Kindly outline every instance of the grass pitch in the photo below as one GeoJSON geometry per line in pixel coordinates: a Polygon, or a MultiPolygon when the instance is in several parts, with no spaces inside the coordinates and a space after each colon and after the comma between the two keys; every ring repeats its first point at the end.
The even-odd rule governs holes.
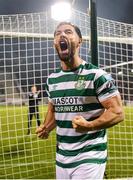
{"type": "MultiPolygon", "coordinates": [[[[21,178],[30,179],[45,179],[54,178],[55,176],[55,132],[52,132],[48,140],[41,140],[37,137],[35,133],[36,127],[36,121],[34,118],[32,121],[32,133],[29,135],[27,135],[27,118],[28,113],[27,108],[26,106],[22,107],[16,107],[10,106],[6,107],[1,107],[0,110],[1,123],[0,130],[1,128],[0,135],[0,178],[3,179],[23,179],[21,178]]],[[[40,115],[42,120],[44,115],[45,117],[45,113],[47,108],[45,105],[44,107],[40,106],[40,115]]]]}
{"type": "MultiPolygon", "coordinates": [[[[1,106],[0,109],[0,178],[3,179],[55,179],[55,158],[56,138],[55,131],[52,132],[48,140],[41,140],[37,137],[35,133],[36,125],[36,121],[34,118],[32,121],[32,134],[27,135],[27,106],[20,107],[16,106],[1,106]]],[[[133,145],[132,141],[133,137],[133,107],[125,107],[125,121],[116,126],[112,128],[108,129],[108,160],[106,172],[108,178],[133,177],[133,145]]],[[[42,120],[48,106],[40,106],[40,115],[42,120]]]]}

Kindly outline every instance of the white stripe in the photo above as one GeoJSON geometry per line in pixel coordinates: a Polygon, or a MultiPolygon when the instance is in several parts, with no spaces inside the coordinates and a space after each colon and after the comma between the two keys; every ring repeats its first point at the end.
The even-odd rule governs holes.
{"type": "Polygon", "coordinates": [[[99,103],[96,97],[94,96],[88,96],[84,97],[80,96],[76,97],[78,96],[69,97],[65,96],[67,97],[63,97],[53,98],[54,101],[57,101],[57,103],[55,104],[59,105],[57,104],[61,105],[61,104],[65,105],[70,104],[68,105],[73,104],[74,106],[74,104],[78,105],[83,104],[95,103],[99,103]]]}
{"type": "Polygon", "coordinates": [[[106,143],[107,141],[107,135],[106,135],[103,137],[97,138],[92,140],[88,140],[84,142],[73,143],[69,144],[71,143],[60,143],[58,144],[59,148],[59,149],[66,150],[76,150],[84,147],[90,145],[95,145],[101,143],[106,143]]]}
{"type": "MultiPolygon", "coordinates": [[[[49,78],[57,78],[61,76],[64,76],[66,74],[62,71],[61,71],[57,73],[53,73],[49,75],[49,78]]],[[[72,74],[72,72],[67,72],[67,74],[72,74]]]]}
{"type": "Polygon", "coordinates": [[[75,137],[87,134],[91,134],[97,132],[99,131],[94,130],[96,131],[89,131],[85,133],[83,133],[75,132],[77,131],[73,128],[61,128],[57,127],[57,134],[61,136],[67,135],[68,136],[77,136],[75,137]]]}
{"type": "Polygon", "coordinates": [[[107,93],[103,95],[105,96],[102,96],[98,97],[99,101],[102,102],[108,99],[116,96],[119,95],[119,91],[117,90],[113,93],[107,93]]]}
{"type": "Polygon", "coordinates": [[[83,69],[82,73],[79,75],[86,75],[93,74],[94,73],[95,75],[95,79],[99,78],[101,75],[106,74],[108,73],[101,69],[83,69]]]}
{"type": "Polygon", "coordinates": [[[106,74],[108,73],[101,69],[95,69],[95,73],[96,73],[94,82],[96,80],[101,76],[106,74]]]}
{"type": "Polygon", "coordinates": [[[94,159],[92,158],[99,159],[103,159],[107,157],[107,150],[103,151],[92,151],[81,153],[75,156],[70,156],[72,157],[68,156],[64,156],[57,153],[56,154],[56,160],[63,163],[68,164],[66,163],[71,163],[83,160],[84,159],[94,159]]]}
{"type": "Polygon", "coordinates": [[[107,81],[97,89],[97,94],[98,94],[102,91],[107,88],[107,83],[108,85],[109,81],[107,81]]]}
{"type": "MultiPolygon", "coordinates": [[[[92,73],[97,74],[95,76],[95,80],[101,76],[102,75],[107,74],[107,72],[99,68],[100,69],[83,69],[83,71],[80,72],[80,71],[81,70],[77,70],[81,73],[76,74],[79,75],[88,75],[92,73]]],[[[66,73],[62,71],[58,72],[60,73],[53,73],[48,77],[51,78],[57,78],[66,74],[68,75],[69,74],[73,74],[73,72],[68,72],[66,73]]]]}
{"type": "Polygon", "coordinates": [[[97,109],[99,110],[95,110],[88,112],[82,112],[76,113],[78,112],[72,113],[55,113],[55,119],[58,120],[63,120],[61,121],[65,120],[72,121],[73,120],[75,116],[79,115],[84,117],[86,119],[91,119],[89,118],[100,116],[104,111],[104,109],[97,109]]]}
{"type": "Polygon", "coordinates": [[[107,87],[107,85],[109,81],[107,81],[97,89],[97,94],[98,94],[107,87]]]}
{"type": "MultiPolygon", "coordinates": [[[[75,88],[75,83],[76,85],[77,81],[69,81],[71,82],[67,81],[69,82],[62,82],[54,84],[49,84],[49,91],[62,90],[76,89],[75,88]]],[[[89,86],[89,89],[94,89],[93,82],[89,80],[90,81],[85,81],[85,85],[84,89],[88,88],[89,86]]]]}
{"type": "Polygon", "coordinates": [[[49,84],[49,91],[62,90],[71,89],[75,89],[75,81],[71,81],[69,82],[63,82],[51,84],[49,84]],[[66,85],[67,83],[67,87],[66,85]]]}
{"type": "MultiPolygon", "coordinates": [[[[49,78],[57,78],[66,74],[68,75],[69,74],[73,74],[73,72],[72,71],[68,72],[70,71],[65,72],[61,70],[60,72],[56,73],[51,73],[49,76],[49,78]]],[[[83,60],[81,64],[84,65],[87,63],[87,62],[83,60]]],[[[79,70],[78,68],[77,73],[79,70]]],[[[75,70],[74,74],[76,72],[75,70]]]]}

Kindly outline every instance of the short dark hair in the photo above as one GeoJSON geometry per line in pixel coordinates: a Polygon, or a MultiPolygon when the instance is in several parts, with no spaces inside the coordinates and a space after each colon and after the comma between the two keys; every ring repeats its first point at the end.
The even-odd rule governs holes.
{"type": "MultiPolygon", "coordinates": [[[[80,38],[82,39],[82,35],[80,29],[79,30],[78,26],[75,25],[70,22],[61,22],[57,25],[56,29],[62,25],[68,25],[72,26],[75,30],[77,34],[79,37],[80,38]]],[[[54,36],[55,36],[56,31],[55,29],[54,36]]]]}

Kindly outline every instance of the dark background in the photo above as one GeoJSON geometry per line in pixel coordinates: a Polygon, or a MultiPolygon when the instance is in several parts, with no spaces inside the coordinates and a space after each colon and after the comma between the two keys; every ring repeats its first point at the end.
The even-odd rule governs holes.
{"type": "MultiPolygon", "coordinates": [[[[133,0],[96,0],[97,4],[97,15],[100,17],[113,20],[119,21],[127,23],[133,23],[133,0]]],[[[50,5],[60,0],[0,0],[0,13],[1,15],[8,14],[17,14],[35,12],[39,12],[43,11],[49,7],[50,7],[50,5]]],[[[68,0],[66,1],[73,2],[74,2],[73,8],[77,9],[86,13],[89,5],[89,0],[68,0]]]]}
{"type": "MultiPolygon", "coordinates": [[[[14,83],[16,87],[18,87],[18,91],[28,92],[33,84],[37,85],[39,89],[43,89],[46,81],[46,77],[53,71],[54,67],[54,59],[51,55],[47,57],[46,52],[49,51],[49,53],[53,54],[55,53],[53,49],[53,45],[52,41],[48,41],[47,45],[45,41],[40,42],[37,38],[12,38],[6,38],[5,42],[1,37],[0,42],[0,74],[7,74],[6,77],[11,75],[13,75],[12,79],[15,79],[14,83]],[[18,56],[20,51],[21,58],[18,56]],[[11,48],[14,50],[12,54],[11,48]],[[20,85],[22,90],[19,90],[20,85]],[[3,51],[5,51],[5,57],[3,52],[3,51]],[[40,48],[41,50],[41,57],[40,54],[40,48]],[[7,68],[3,68],[4,65],[7,68]],[[51,50],[54,52],[50,52],[51,50]],[[34,48],[31,47],[34,46],[34,48]]],[[[133,24],[133,0],[97,0],[97,16],[107,19],[133,24]]],[[[21,14],[37,12],[43,12],[49,8],[54,3],[59,0],[0,0],[0,15],[15,14],[21,14]]],[[[124,90],[120,88],[120,92],[124,92],[123,93],[123,99],[132,98],[133,100],[133,92],[129,92],[129,88],[131,91],[133,88],[132,80],[132,76],[129,84],[129,78],[128,70],[133,69],[131,65],[127,65],[124,69],[123,76],[124,80],[124,90]],[[124,97],[128,93],[131,95],[124,97]]],[[[73,3],[73,8],[83,12],[87,13],[89,5],[89,0],[66,0],[73,3]]],[[[132,60],[132,46],[129,46],[126,52],[123,50],[121,57],[116,58],[121,62],[124,62],[132,60]],[[124,55],[127,53],[127,56],[124,55]]],[[[116,52],[116,46],[111,46],[110,53],[116,52]]],[[[121,77],[119,77],[118,80],[119,87],[121,87],[123,87],[122,84],[121,77]]],[[[5,89],[1,88],[1,93],[4,94],[4,90],[5,89]]],[[[108,59],[108,50],[105,55],[108,59]]],[[[125,49],[125,45],[124,44],[122,49],[125,49]]],[[[44,90],[43,96],[46,95],[44,90]]],[[[106,63],[110,63],[110,61],[106,61],[106,63]]],[[[114,61],[111,63],[115,63],[115,59],[114,61]]],[[[56,63],[60,63],[57,60],[56,63]]],[[[56,64],[57,67],[60,66],[56,64]]],[[[118,52],[118,56],[120,55],[118,52]]],[[[117,72],[114,73],[117,74],[117,72]]]]}

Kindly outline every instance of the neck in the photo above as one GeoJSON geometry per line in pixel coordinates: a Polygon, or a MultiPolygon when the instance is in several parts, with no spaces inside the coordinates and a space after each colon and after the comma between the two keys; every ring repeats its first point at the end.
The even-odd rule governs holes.
{"type": "Polygon", "coordinates": [[[74,69],[80,65],[81,63],[82,65],[83,60],[79,57],[75,58],[71,60],[73,61],[68,62],[67,60],[67,62],[63,61],[61,61],[61,66],[63,70],[70,70],[74,69]]]}

